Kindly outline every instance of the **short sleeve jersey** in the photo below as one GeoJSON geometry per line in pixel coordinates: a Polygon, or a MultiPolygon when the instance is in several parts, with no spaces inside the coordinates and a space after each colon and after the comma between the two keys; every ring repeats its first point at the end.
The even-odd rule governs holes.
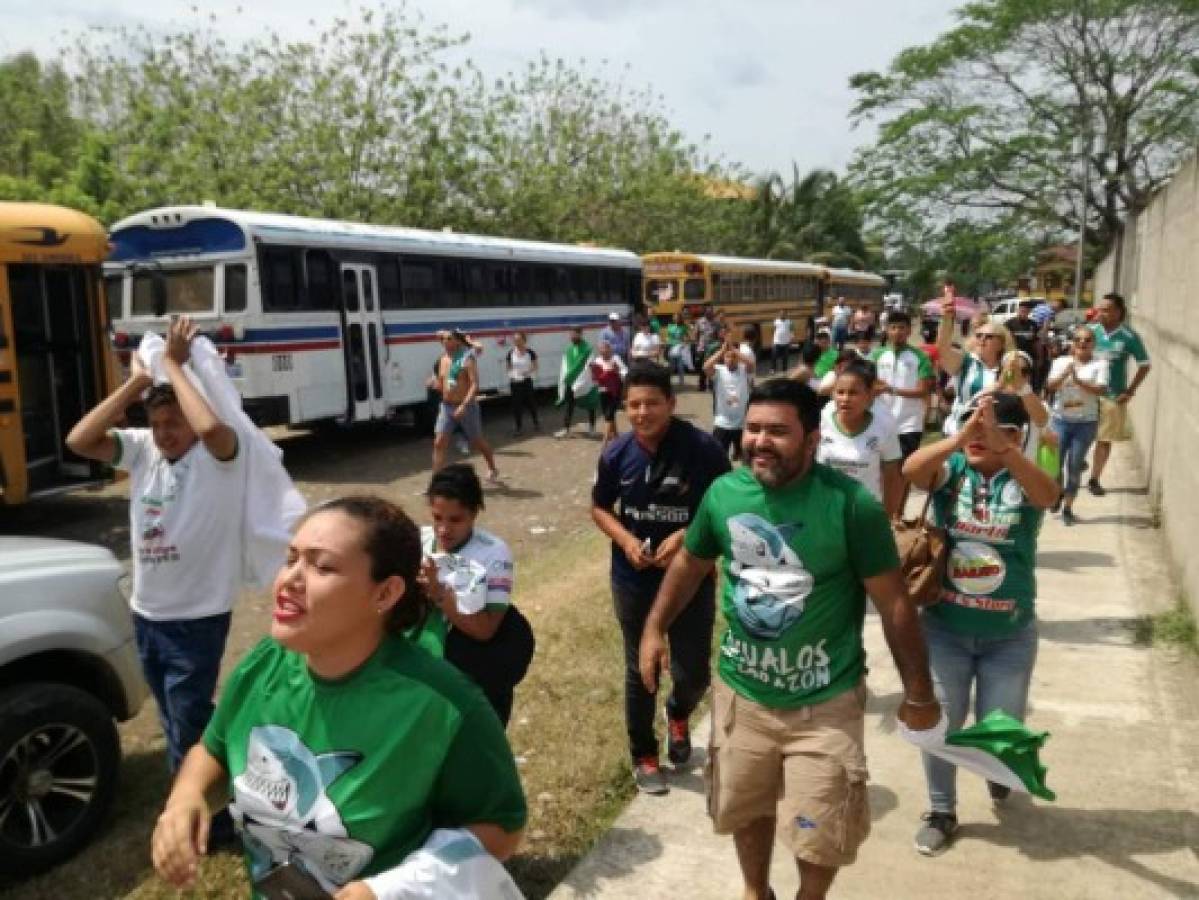
{"type": "Polygon", "coordinates": [[[508,351],[506,358],[510,379],[516,381],[528,380],[532,375],[532,369],[537,360],[537,352],[530,348],[522,352],[514,347],[508,351]]]}
{"type": "Polygon", "coordinates": [[[671,346],[678,345],[686,340],[688,330],[686,326],[678,323],[670,323],[666,329],[667,343],[671,346]]]}
{"type": "Polygon", "coordinates": [[[1054,413],[1061,419],[1071,422],[1086,422],[1097,421],[1099,414],[1098,396],[1083,389],[1078,383],[1079,377],[1088,383],[1106,386],[1108,378],[1108,367],[1106,361],[1095,358],[1085,364],[1079,364],[1067,355],[1054,360],[1049,375],[1050,382],[1060,378],[1074,364],[1074,368],[1054,394],[1054,413]]]}
{"type": "Polygon", "coordinates": [[[1150,358],[1139,335],[1124,323],[1109,334],[1101,324],[1095,323],[1089,326],[1095,337],[1094,355],[1108,363],[1108,397],[1115,397],[1125,392],[1128,386],[1128,375],[1127,362],[1130,357],[1141,367],[1149,365],[1150,358]]]}
{"type": "Polygon", "coordinates": [[[205,747],[228,772],[234,818],[240,826],[251,881],[286,861],[300,865],[330,893],[352,880],[370,877],[397,866],[437,828],[491,822],[511,832],[526,824],[526,804],[513,757],[499,721],[481,693],[456,670],[400,638],[388,637],[360,669],[332,683],[310,672],[304,658],[268,638],[259,643],[232,672],[202,739],[205,747]]]}
{"type": "MultiPolygon", "coordinates": [[[[933,363],[921,349],[904,344],[898,351],[889,345],[883,345],[872,352],[871,358],[877,366],[879,379],[896,388],[911,390],[920,387],[922,381],[935,378],[933,363]]],[[[888,394],[884,398],[897,424],[900,433],[923,432],[926,404],[924,400],[888,394]]]]}
{"type": "Polygon", "coordinates": [[[1030,504],[1018,481],[1004,468],[989,479],[968,466],[964,455],[959,452],[950,457],[933,498],[936,521],[948,530],[950,549],[940,602],[924,611],[955,631],[976,636],[1004,636],[1028,624],[1033,619],[1036,593],[1035,562],[1037,538],[1044,512],[1030,504]]]}
{"type": "Polygon", "coordinates": [[[633,359],[652,359],[657,356],[660,348],[660,337],[655,333],[648,334],[640,332],[633,337],[631,355],[633,359]]]}
{"type": "Polygon", "coordinates": [[[793,340],[791,320],[781,317],[775,319],[773,323],[773,328],[772,343],[775,345],[789,345],[793,340]]]}
{"type": "Polygon", "coordinates": [[[868,412],[866,424],[858,432],[851,434],[843,430],[835,415],[834,404],[827,404],[823,410],[820,437],[816,460],[841,472],[863,485],[878,500],[882,501],[882,463],[896,462],[903,458],[894,421],[868,412]]]}
{"type": "Polygon", "coordinates": [[[724,476],[712,485],[688,531],[684,545],[692,555],[706,559],[721,557],[721,609],[728,626],[721,641],[718,671],[723,680],[740,695],[769,708],[790,708],[821,703],[855,686],[863,675],[865,659],[862,636],[866,596],[862,581],[899,566],[891,527],[881,505],[859,483],[821,464],[814,464],[807,475],[779,489],[766,488],[744,467],[724,476]]]}
{"type": "MultiPolygon", "coordinates": [[[[514,579],[514,564],[510,548],[501,538],[484,529],[476,527],[467,542],[453,552],[436,551],[434,531],[430,526],[421,526],[422,553],[437,563],[439,581],[454,591],[459,612],[469,615],[484,611],[502,611],[510,605],[514,579]]],[[[430,612],[417,641],[436,656],[444,656],[444,644],[450,625],[440,608],[430,612]]]]}
{"type": "Polygon", "coordinates": [[[240,590],[242,566],[242,507],[245,485],[244,451],[239,447],[233,460],[219,461],[198,441],[179,459],[171,464],[156,446],[148,428],[112,429],[118,452],[112,465],[130,474],[130,535],[133,566],[132,610],[146,618],[159,621],[200,618],[229,612],[240,590]]]}
{"type": "Polygon", "coordinates": [[[836,347],[831,347],[824,351],[817,360],[813,369],[814,377],[821,378],[833,371],[840,351],[836,347]]]}
{"type": "MultiPolygon", "coordinates": [[[[680,419],[673,419],[656,452],[651,453],[637,441],[632,431],[624,433],[605,448],[599,459],[592,499],[596,506],[607,509],[619,505],[618,515],[622,525],[640,541],[648,540],[655,551],[669,535],[690,524],[706,491],[715,479],[729,471],[730,465],[725,451],[711,435],[680,419]]],[[[639,571],[633,568],[620,548],[613,544],[611,554],[611,580],[636,590],[656,591],[664,570],[654,567],[639,571]]]]}
{"type": "Polygon", "coordinates": [[[715,405],[714,426],[722,429],[735,430],[743,428],[750,390],[750,379],[748,370],[743,363],[738,366],[735,371],[730,371],[725,364],[721,363],[714,366],[713,377],[713,389],[715,405]]]}
{"type": "Polygon", "coordinates": [[[952,406],[943,426],[946,435],[956,434],[960,424],[959,419],[961,414],[979,393],[996,382],[999,370],[987,367],[979,357],[967,351],[963,356],[961,368],[952,380],[955,390],[955,394],[952,406]]]}

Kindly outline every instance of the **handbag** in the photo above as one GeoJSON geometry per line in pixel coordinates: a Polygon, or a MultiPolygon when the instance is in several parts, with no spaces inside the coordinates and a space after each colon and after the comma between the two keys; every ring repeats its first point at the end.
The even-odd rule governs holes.
{"type": "MultiPolygon", "coordinates": [[[[935,491],[929,490],[919,516],[914,519],[897,519],[892,525],[900,563],[900,570],[907,585],[910,598],[919,607],[933,606],[940,601],[942,585],[949,553],[949,538],[946,530],[929,521],[928,514],[935,491]]],[[[955,501],[961,482],[960,476],[951,495],[951,505],[955,501]]]]}

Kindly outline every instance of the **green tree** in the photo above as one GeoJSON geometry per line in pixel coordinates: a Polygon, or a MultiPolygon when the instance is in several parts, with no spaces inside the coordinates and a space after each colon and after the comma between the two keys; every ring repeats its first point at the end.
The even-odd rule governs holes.
{"type": "Polygon", "coordinates": [[[790,185],[776,172],[759,178],[755,184],[755,196],[749,212],[750,235],[748,253],[767,258],[803,260],[837,266],[867,267],[869,255],[862,234],[862,213],[853,187],[830,170],[816,169],[801,177],[797,166],[793,166],[790,185]]]}
{"type": "Polygon", "coordinates": [[[25,200],[42,200],[66,179],[75,159],[83,129],[70,113],[70,80],[57,65],[43,65],[33,54],[21,54],[0,62],[0,169],[0,199],[25,200]]]}
{"type": "Polygon", "coordinates": [[[1195,0],[976,0],[958,10],[959,25],[929,44],[904,50],[885,73],[855,74],[850,85],[859,93],[852,119],[879,125],[878,141],[861,152],[854,165],[855,179],[864,188],[871,214],[884,220],[903,209],[943,222],[967,212],[1068,234],[1078,228],[1083,178],[1079,152],[1089,143],[1085,158],[1089,184],[1085,205],[1089,243],[1100,254],[1110,245],[1125,214],[1139,212],[1199,138],[1199,2],[1195,0]]]}

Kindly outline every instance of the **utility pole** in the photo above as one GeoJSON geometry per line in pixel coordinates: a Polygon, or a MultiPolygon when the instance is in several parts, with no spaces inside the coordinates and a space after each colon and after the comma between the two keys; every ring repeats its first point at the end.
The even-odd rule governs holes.
{"type": "Polygon", "coordinates": [[[1081,306],[1087,215],[1087,207],[1089,191],[1089,173],[1092,139],[1090,125],[1090,109],[1084,102],[1082,113],[1082,132],[1078,140],[1080,147],[1080,156],[1082,167],[1081,180],[1082,186],[1080,200],[1076,265],[1073,298],[1073,307],[1076,311],[1081,306]]]}

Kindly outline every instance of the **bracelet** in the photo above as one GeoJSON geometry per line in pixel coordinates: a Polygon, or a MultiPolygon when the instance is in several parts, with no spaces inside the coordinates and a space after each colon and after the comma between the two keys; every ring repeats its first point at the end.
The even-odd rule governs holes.
{"type": "Polygon", "coordinates": [[[902,701],[902,705],[906,705],[916,707],[928,707],[940,705],[940,701],[934,698],[934,699],[927,701],[914,701],[909,699],[906,698],[902,701]]]}

